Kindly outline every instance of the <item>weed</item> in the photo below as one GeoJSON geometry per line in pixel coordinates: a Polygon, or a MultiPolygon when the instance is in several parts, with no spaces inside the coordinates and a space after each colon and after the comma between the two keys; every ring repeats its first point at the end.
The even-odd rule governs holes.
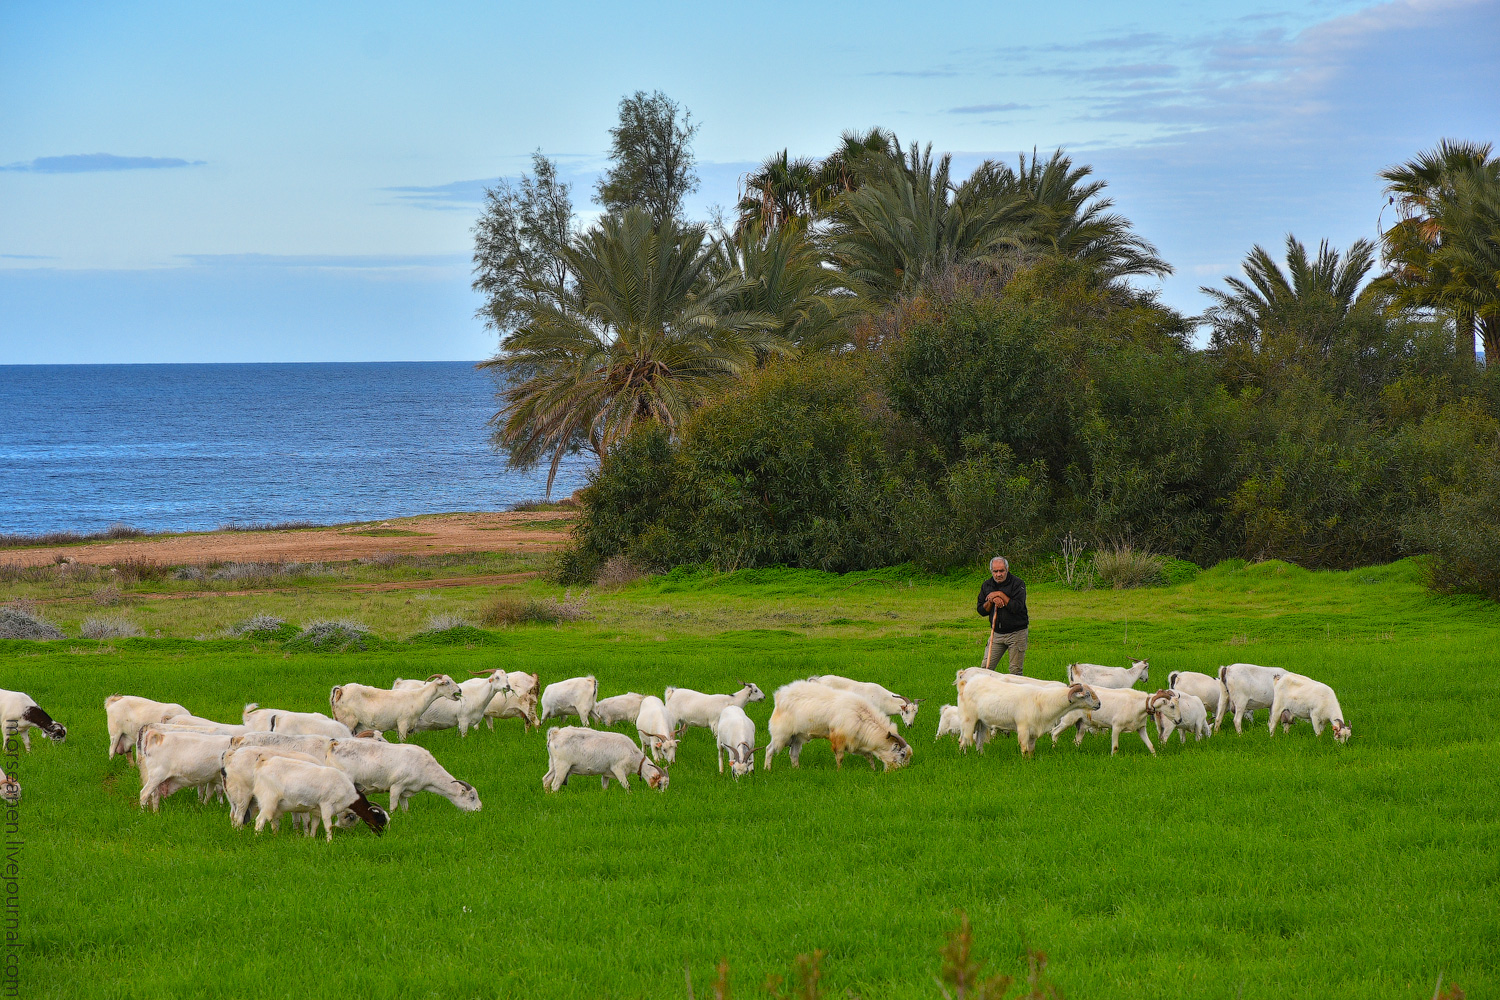
{"type": "Polygon", "coordinates": [[[171,567],[159,563],[153,560],[132,558],[112,565],[112,572],[120,583],[130,585],[142,582],[153,582],[165,579],[170,575],[171,567]]]}
{"type": "Polygon", "coordinates": [[[367,649],[372,638],[370,631],[363,623],[350,619],[340,619],[327,621],[315,621],[306,625],[300,633],[287,643],[288,648],[306,648],[319,651],[333,651],[346,652],[367,649]]]}
{"type": "Polygon", "coordinates": [[[1096,552],[1094,558],[1094,571],[1101,583],[1120,589],[1159,585],[1166,582],[1166,558],[1143,549],[1137,549],[1127,542],[1117,542],[1113,545],[1096,552]]]}
{"type": "Polygon", "coordinates": [[[97,587],[91,595],[93,603],[102,607],[111,607],[119,604],[123,598],[120,589],[114,582],[97,587]]]}
{"type": "Polygon", "coordinates": [[[594,617],[588,608],[589,594],[585,590],[577,599],[571,598],[571,590],[567,590],[563,597],[546,600],[526,599],[515,597],[499,598],[482,611],[481,619],[484,624],[494,627],[527,624],[554,624],[579,621],[594,617]]]}
{"type": "Polygon", "coordinates": [[[314,522],[303,520],[290,520],[278,522],[228,522],[220,524],[216,530],[222,532],[253,532],[286,531],[309,529],[324,527],[314,522]]]}
{"type": "Polygon", "coordinates": [[[259,613],[237,623],[230,629],[233,635],[261,635],[280,631],[287,624],[284,618],[265,613],[259,613]]]}
{"type": "Polygon", "coordinates": [[[11,639],[50,640],[61,639],[65,637],[61,630],[41,616],[37,611],[34,602],[18,601],[0,608],[0,638],[11,639]]]}
{"type": "Polygon", "coordinates": [[[437,633],[444,632],[459,628],[472,628],[474,624],[461,614],[451,613],[433,614],[428,620],[421,631],[423,633],[437,633]]]}
{"type": "Polygon", "coordinates": [[[647,574],[626,555],[620,554],[611,557],[603,563],[594,581],[599,587],[607,589],[617,588],[642,578],[647,574]]]}
{"type": "Polygon", "coordinates": [[[765,988],[776,1000],[821,1000],[825,994],[820,984],[822,977],[821,962],[826,953],[822,950],[815,950],[809,954],[800,954],[794,960],[792,974],[793,982],[789,985],[785,977],[775,974],[768,976],[765,988]]]}
{"type": "Polygon", "coordinates": [[[99,640],[119,638],[133,638],[142,637],[145,633],[138,627],[123,617],[116,616],[112,617],[87,617],[82,623],[80,630],[81,638],[99,640]]]}
{"type": "Polygon", "coordinates": [[[1069,531],[1062,541],[1059,555],[1052,558],[1052,562],[1054,573],[1058,580],[1071,589],[1082,590],[1090,589],[1094,584],[1094,573],[1091,565],[1081,562],[1085,551],[1083,542],[1069,531]]]}
{"type": "Polygon", "coordinates": [[[945,1000],[1002,1000],[1012,981],[1012,977],[996,973],[988,977],[984,975],[985,961],[973,959],[972,950],[972,931],[967,913],[960,912],[960,927],[949,936],[948,944],[941,950],[942,964],[939,988],[945,1000]]]}
{"type": "Polygon", "coordinates": [[[0,534],[0,548],[34,547],[77,544],[84,542],[123,539],[144,537],[146,533],[124,523],[114,523],[103,531],[84,534],[68,531],[47,533],[38,535],[8,534],[0,534]]]}

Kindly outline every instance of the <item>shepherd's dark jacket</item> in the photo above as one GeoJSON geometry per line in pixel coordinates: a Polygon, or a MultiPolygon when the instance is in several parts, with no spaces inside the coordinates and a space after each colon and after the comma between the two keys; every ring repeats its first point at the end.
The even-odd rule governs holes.
{"type": "Polygon", "coordinates": [[[985,580],[980,589],[977,604],[977,613],[985,618],[990,618],[990,611],[986,609],[985,602],[988,596],[996,590],[1003,592],[1009,597],[1010,603],[1000,610],[993,627],[995,632],[1001,634],[1009,633],[1028,628],[1029,620],[1026,604],[1026,585],[1013,571],[1003,584],[996,584],[992,577],[985,580]]]}

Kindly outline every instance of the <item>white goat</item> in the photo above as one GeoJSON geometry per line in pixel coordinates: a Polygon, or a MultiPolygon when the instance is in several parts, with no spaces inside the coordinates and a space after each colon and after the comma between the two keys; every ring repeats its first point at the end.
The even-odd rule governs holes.
{"type": "Polygon", "coordinates": [[[362,818],[377,834],[383,833],[389,819],[385,811],[369,802],[344,772],[336,768],[285,757],[271,757],[260,761],[255,768],[253,795],[260,809],[255,828],[258,834],[268,822],[276,831],[280,815],[286,812],[308,813],[307,836],[315,836],[320,820],[327,832],[327,841],[332,841],[336,817],[342,812],[351,811],[362,818]]]}
{"type": "Polygon", "coordinates": [[[962,715],[957,705],[942,705],[940,709],[939,721],[935,738],[935,742],[939,740],[946,735],[952,735],[962,739],[961,719],[962,715]]]}
{"type": "Polygon", "coordinates": [[[1277,721],[1281,723],[1284,731],[1289,731],[1295,719],[1307,719],[1311,722],[1315,736],[1320,736],[1325,723],[1331,725],[1337,742],[1346,743],[1352,733],[1352,728],[1346,723],[1335,692],[1330,686],[1300,674],[1286,673],[1275,681],[1274,696],[1270,719],[1270,733],[1274,737],[1277,721]]]}
{"type": "Polygon", "coordinates": [[[909,728],[913,723],[920,705],[926,699],[910,699],[890,691],[877,683],[857,681],[837,675],[811,675],[808,680],[857,694],[865,698],[883,714],[890,716],[899,715],[904,725],[909,728]]]}
{"type": "Polygon", "coordinates": [[[724,708],[712,728],[717,744],[716,754],[720,773],[724,771],[723,754],[726,750],[729,755],[731,773],[736,779],[748,773],[753,773],[756,735],[755,724],[740,706],[731,705],[724,708]]]}
{"type": "Polygon", "coordinates": [[[231,737],[207,733],[186,731],[161,732],[154,729],[154,724],[148,724],[139,735],[138,753],[143,782],[138,803],[143,810],[149,804],[154,812],[159,810],[160,800],[184,788],[197,787],[201,801],[214,792],[222,792],[221,757],[229,747],[231,737]]]}
{"type": "Polygon", "coordinates": [[[977,737],[977,725],[982,724],[989,729],[1016,733],[1022,755],[1032,755],[1037,737],[1057,724],[1058,720],[1071,712],[1088,712],[1099,707],[1099,698],[1089,686],[1079,683],[1068,685],[1055,684],[1047,686],[1020,684],[1002,679],[977,676],[968,680],[959,699],[959,709],[961,714],[959,740],[961,748],[974,744],[982,752],[983,744],[977,737]]]}
{"type": "Polygon", "coordinates": [[[1195,696],[1202,702],[1210,718],[1218,714],[1223,688],[1217,677],[1193,671],[1174,671],[1169,674],[1168,689],[1195,696]]]}
{"type": "Polygon", "coordinates": [[[634,722],[638,719],[644,695],[632,691],[597,701],[591,712],[592,720],[603,726],[610,726],[625,722],[634,722]]]}
{"type": "Polygon", "coordinates": [[[645,696],[642,700],[636,722],[638,736],[642,750],[649,752],[653,760],[659,762],[663,760],[669,764],[675,762],[675,755],[682,729],[675,727],[662,700],[653,696],[645,696]]]}
{"type": "Polygon", "coordinates": [[[105,705],[110,745],[109,757],[133,753],[140,727],[149,723],[166,721],[174,717],[191,715],[186,708],[177,703],[163,703],[140,697],[114,694],[105,699],[105,705]]]}
{"type": "Polygon", "coordinates": [[[601,777],[602,785],[607,790],[611,776],[615,778],[627,792],[631,791],[628,776],[634,774],[644,779],[650,788],[665,791],[670,783],[667,771],[654,762],[623,733],[598,731],[582,727],[560,727],[549,729],[547,736],[549,767],[543,779],[543,788],[551,793],[560,790],[573,774],[601,777]]]}
{"type": "Polygon", "coordinates": [[[523,720],[524,728],[539,727],[540,723],[537,712],[537,705],[540,689],[538,674],[512,670],[506,674],[510,692],[496,695],[485,710],[485,716],[487,727],[493,730],[495,719],[518,718],[523,720]]]}
{"type": "Polygon", "coordinates": [[[429,751],[415,744],[391,744],[359,739],[331,741],[327,754],[329,762],[342,767],[358,787],[366,792],[390,791],[390,810],[409,810],[409,801],[418,792],[430,792],[446,798],[462,811],[478,812],[482,805],[476,789],[468,783],[455,778],[441,766],[429,751]]]}
{"type": "Polygon", "coordinates": [[[6,740],[19,735],[26,750],[30,751],[30,729],[36,728],[55,744],[65,741],[67,730],[63,725],[55,721],[28,695],[22,692],[0,690],[0,730],[6,740]]]}
{"type": "Polygon", "coordinates": [[[1201,699],[1188,692],[1169,689],[1156,692],[1152,697],[1151,705],[1156,721],[1159,738],[1164,744],[1175,730],[1179,736],[1180,743],[1186,743],[1186,734],[1192,732],[1197,742],[1212,734],[1206,707],[1201,699]]]}
{"type": "Polygon", "coordinates": [[[231,744],[221,757],[221,773],[233,828],[242,828],[252,817],[254,774],[256,765],[264,758],[280,756],[326,765],[326,755],[314,755],[278,746],[236,746],[236,740],[231,740],[231,744]]]}
{"type": "Polygon", "coordinates": [[[838,769],[845,754],[851,752],[867,757],[873,770],[877,759],[883,762],[887,770],[904,766],[910,759],[912,747],[896,733],[893,723],[859,695],[813,682],[797,681],[779,688],[775,694],[773,711],[768,726],[770,737],[766,750],[764,766],[769,772],[775,754],[786,747],[793,767],[799,767],[800,749],[811,739],[829,739],[838,769]]]}
{"type": "Polygon", "coordinates": [[[1132,659],[1132,666],[1128,668],[1121,668],[1085,663],[1070,664],[1067,669],[1067,678],[1069,683],[1083,683],[1095,688],[1110,688],[1114,689],[1131,688],[1138,681],[1149,681],[1149,661],[1132,659]]]}
{"type": "Polygon", "coordinates": [[[350,738],[353,734],[348,727],[324,714],[316,712],[295,712],[283,710],[261,708],[255,702],[245,705],[242,715],[243,724],[255,732],[277,732],[286,734],[319,735],[335,738],[350,738]]]}
{"type": "Polygon", "coordinates": [[[591,713],[597,700],[598,682],[593,675],[568,679],[550,684],[544,690],[541,697],[541,721],[553,718],[565,718],[570,715],[578,715],[582,727],[588,727],[591,713]]]}
{"type": "Polygon", "coordinates": [[[664,702],[670,717],[678,724],[690,727],[711,728],[724,708],[734,704],[742,709],[750,702],[764,701],[765,695],[755,683],[741,682],[742,688],[734,694],[707,694],[686,688],[668,687],[665,691],[664,702]]]}
{"type": "Polygon", "coordinates": [[[240,724],[223,723],[211,719],[189,715],[176,715],[166,722],[152,724],[160,726],[171,726],[180,729],[190,729],[206,733],[227,736],[243,735],[255,731],[250,727],[240,724]]]}
{"type": "Polygon", "coordinates": [[[447,674],[433,674],[417,688],[395,691],[353,683],[335,687],[330,692],[330,703],[333,717],[353,732],[367,728],[382,732],[394,729],[403,743],[426,709],[440,697],[458,701],[463,697],[459,686],[447,674]]]}
{"type": "Polygon", "coordinates": [[[1090,712],[1078,710],[1065,714],[1051,730],[1054,743],[1062,731],[1071,726],[1076,726],[1075,744],[1081,744],[1086,731],[1111,731],[1111,756],[1118,752],[1119,737],[1122,733],[1137,732],[1154,757],[1156,750],[1150,739],[1148,727],[1153,715],[1149,705],[1151,693],[1130,688],[1094,688],[1094,693],[1101,704],[1090,712]]]}
{"type": "MultiPolygon", "coordinates": [[[[501,692],[509,689],[507,676],[504,671],[494,670],[467,679],[458,684],[462,696],[458,701],[442,698],[436,700],[421,714],[412,731],[427,731],[457,728],[461,736],[465,736],[468,728],[477,728],[491,700],[501,692]]],[[[393,690],[415,690],[425,682],[398,678],[393,685],[393,690]]]]}
{"type": "Polygon", "coordinates": [[[1259,709],[1270,709],[1274,702],[1274,687],[1276,680],[1288,672],[1281,668],[1272,668],[1242,663],[1236,663],[1219,668],[1218,677],[1223,689],[1215,718],[1215,728],[1221,728],[1223,716],[1231,705],[1234,713],[1234,725],[1237,733],[1242,732],[1242,719],[1248,715],[1253,726],[1254,712],[1259,709]]]}
{"type": "Polygon", "coordinates": [[[11,805],[15,805],[20,802],[22,795],[22,790],[18,781],[7,775],[0,769],[0,798],[11,805]]]}

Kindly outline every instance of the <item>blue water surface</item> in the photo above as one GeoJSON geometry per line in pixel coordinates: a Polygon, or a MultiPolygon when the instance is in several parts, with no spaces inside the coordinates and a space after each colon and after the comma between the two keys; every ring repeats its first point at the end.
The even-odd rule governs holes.
{"type": "MultiPolygon", "coordinates": [[[[544,495],[546,469],[523,473],[509,470],[489,446],[487,421],[497,408],[493,379],[463,361],[412,363],[218,364],[0,366],[0,533],[35,533],[54,530],[96,531],[120,521],[148,531],[212,529],[227,522],[306,521],[332,523],[454,510],[496,510],[544,495]]],[[[565,460],[552,494],[563,497],[583,484],[589,461],[579,457],[565,460]]]]}

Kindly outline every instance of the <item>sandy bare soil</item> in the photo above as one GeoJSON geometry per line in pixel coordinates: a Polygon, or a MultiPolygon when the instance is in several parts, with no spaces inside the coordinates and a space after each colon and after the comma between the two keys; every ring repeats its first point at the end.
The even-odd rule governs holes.
{"type": "Polygon", "coordinates": [[[567,542],[569,511],[538,512],[468,513],[430,515],[326,528],[283,531],[216,532],[186,534],[157,539],[105,541],[65,546],[0,550],[0,563],[25,566],[54,563],[60,557],[76,562],[102,565],[140,559],[167,565],[201,564],[217,561],[256,562],[331,562],[370,558],[383,554],[433,555],[470,552],[545,551],[567,542]]]}

